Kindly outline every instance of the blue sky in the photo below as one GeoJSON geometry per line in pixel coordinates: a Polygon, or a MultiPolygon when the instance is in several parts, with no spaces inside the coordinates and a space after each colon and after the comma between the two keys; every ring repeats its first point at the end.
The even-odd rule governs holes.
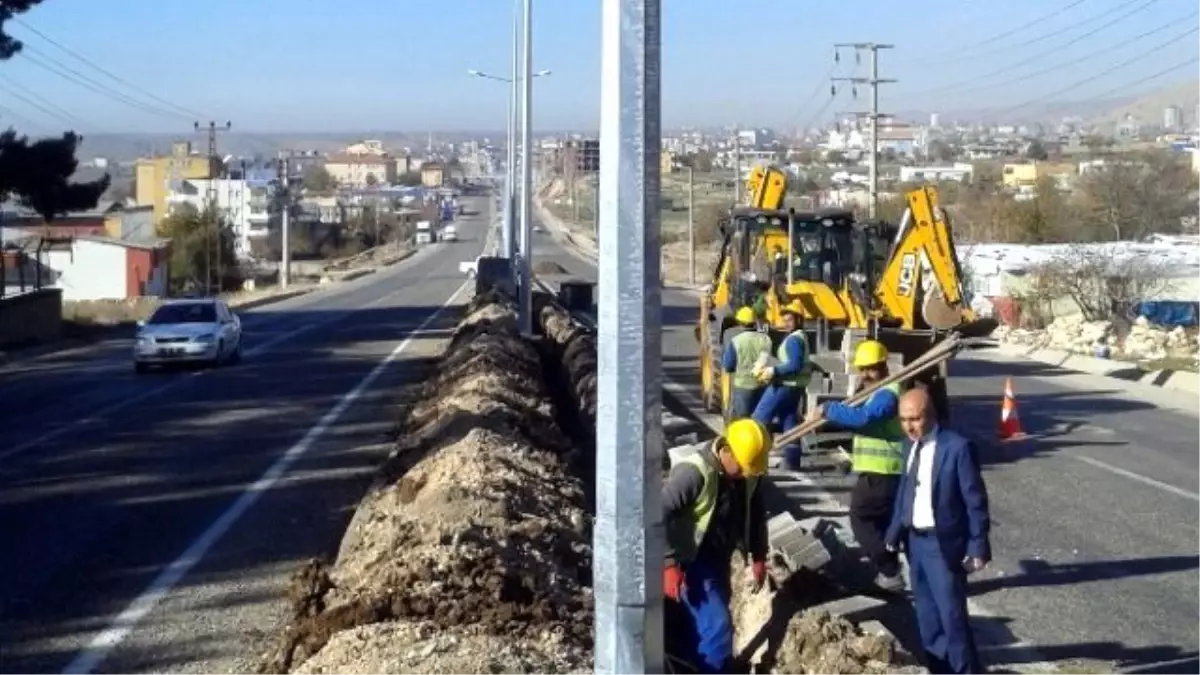
{"type": "MultiPolygon", "coordinates": [[[[666,0],[663,12],[663,115],[667,126],[732,123],[792,126],[868,104],[865,87],[854,102],[847,87],[827,106],[834,42],[877,41],[896,45],[881,55],[881,76],[900,80],[881,89],[882,110],[956,109],[1014,105],[1040,97],[1083,101],[1115,89],[1125,95],[1198,77],[1195,62],[1149,83],[1143,78],[1198,55],[1195,32],[1097,81],[1071,89],[1074,84],[1197,28],[1197,0],[924,0],[916,5],[892,0],[666,0]]],[[[506,96],[504,84],[467,77],[470,67],[508,75],[512,1],[502,0],[49,0],[21,17],[29,25],[110,72],[177,106],[223,120],[244,131],[503,129],[506,96]]],[[[534,87],[536,129],[594,129],[599,105],[600,0],[535,0],[534,66],[554,70],[534,87]]],[[[19,57],[0,65],[0,106],[53,130],[64,123],[15,95],[19,94],[76,121],[84,131],[177,131],[191,126],[187,113],[148,112],[104,97],[19,57]]],[[[157,107],[166,106],[111,80],[13,21],[9,31],[35,50],[32,59],[54,59],[92,82],[157,107]]],[[[845,51],[839,74],[866,74],[866,60],[856,70],[852,51],[845,51]]]]}

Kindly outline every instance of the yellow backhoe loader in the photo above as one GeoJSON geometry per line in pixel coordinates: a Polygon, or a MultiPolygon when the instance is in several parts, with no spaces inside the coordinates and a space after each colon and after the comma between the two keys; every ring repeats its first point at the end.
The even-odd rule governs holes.
{"type": "MultiPolygon", "coordinates": [[[[980,320],[968,306],[948,216],[938,207],[936,189],[926,186],[906,193],[907,209],[900,223],[860,222],[846,209],[783,210],[787,176],[775,166],[755,168],[747,182],[750,205],[733,207],[722,223],[723,247],[708,291],[703,298],[696,334],[700,344],[701,381],[706,404],[714,413],[727,408],[729,386],[720,365],[724,345],[735,334],[733,316],[740,306],[753,306],[770,326],[779,326],[782,313],[788,309],[803,316],[816,363],[841,379],[848,375],[844,358],[861,339],[873,338],[884,342],[900,366],[917,358],[952,331],[968,337],[989,334],[997,325],[990,319],[980,320]]],[[[944,366],[925,376],[943,418],[948,414],[944,366]]],[[[836,387],[837,383],[825,382],[815,386],[836,387]]],[[[848,390],[854,378],[845,377],[848,390]]]]}

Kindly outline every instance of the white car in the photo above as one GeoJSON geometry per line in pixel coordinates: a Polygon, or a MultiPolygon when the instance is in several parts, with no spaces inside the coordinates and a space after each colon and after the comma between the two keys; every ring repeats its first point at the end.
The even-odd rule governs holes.
{"type": "Polygon", "coordinates": [[[195,363],[211,366],[240,361],[242,346],[242,329],[240,319],[221,300],[204,298],[170,301],[162,305],[145,321],[139,321],[133,356],[135,372],[144,373],[150,366],[195,363]]]}

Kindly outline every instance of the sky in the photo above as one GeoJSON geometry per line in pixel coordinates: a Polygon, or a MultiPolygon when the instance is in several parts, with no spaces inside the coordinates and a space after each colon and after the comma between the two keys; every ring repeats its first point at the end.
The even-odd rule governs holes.
{"type": "MultiPolygon", "coordinates": [[[[190,129],[195,119],[225,121],[242,131],[503,130],[508,92],[504,83],[468,76],[472,68],[508,77],[511,64],[513,0],[46,0],[6,28],[30,49],[0,66],[0,118],[57,130],[69,120],[83,132],[175,132],[190,129]]],[[[831,102],[829,76],[869,76],[868,59],[844,48],[836,65],[834,42],[880,42],[895,46],[879,52],[879,76],[898,81],[880,85],[880,110],[891,111],[997,108],[1028,112],[1044,100],[1088,100],[1124,96],[1197,78],[1197,0],[924,0],[917,4],[884,0],[667,0],[662,3],[662,113],[667,128],[737,124],[790,128],[824,121],[837,112],[866,109],[870,102],[868,87],[843,84],[831,102]],[[1152,80],[1148,76],[1182,65],[1152,80]]],[[[534,0],[533,67],[553,71],[534,82],[533,124],[536,130],[592,130],[598,127],[602,0],[534,0]]]]}

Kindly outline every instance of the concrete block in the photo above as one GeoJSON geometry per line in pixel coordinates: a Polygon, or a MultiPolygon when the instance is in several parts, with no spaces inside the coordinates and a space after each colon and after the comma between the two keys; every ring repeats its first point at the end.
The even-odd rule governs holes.
{"type": "Polygon", "coordinates": [[[770,519],[767,524],[769,545],[771,550],[780,556],[789,569],[793,571],[804,569],[815,571],[824,567],[832,561],[832,552],[820,532],[814,532],[804,529],[789,513],[782,513],[770,519]]]}

